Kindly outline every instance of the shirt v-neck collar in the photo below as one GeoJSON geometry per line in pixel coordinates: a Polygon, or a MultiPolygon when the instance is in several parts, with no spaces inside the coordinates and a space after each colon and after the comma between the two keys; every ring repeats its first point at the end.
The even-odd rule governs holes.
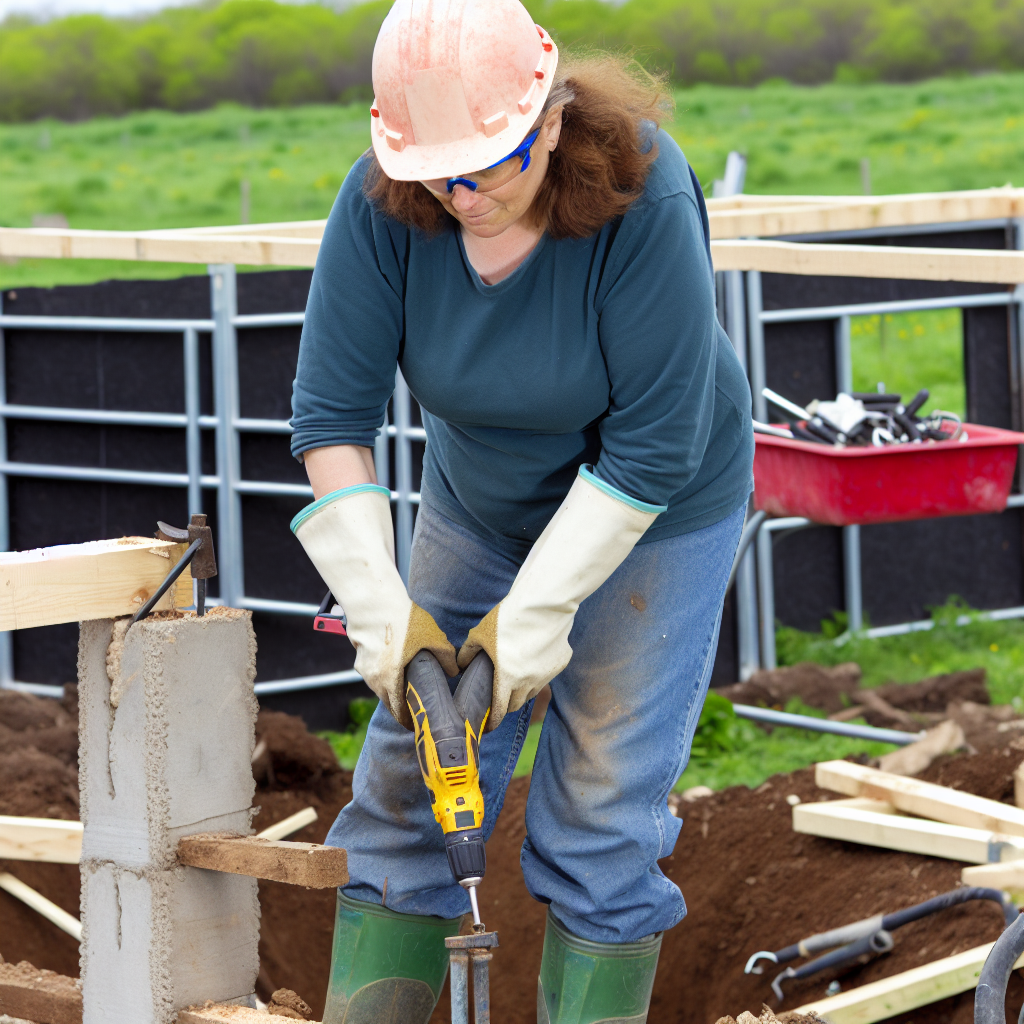
{"type": "Polygon", "coordinates": [[[533,248],[523,261],[508,276],[493,284],[488,284],[484,282],[470,260],[466,251],[460,228],[456,226],[455,231],[456,240],[461,258],[476,289],[482,294],[495,295],[508,288],[515,286],[543,248],[547,245],[550,237],[546,231],[542,234],[533,248]]]}

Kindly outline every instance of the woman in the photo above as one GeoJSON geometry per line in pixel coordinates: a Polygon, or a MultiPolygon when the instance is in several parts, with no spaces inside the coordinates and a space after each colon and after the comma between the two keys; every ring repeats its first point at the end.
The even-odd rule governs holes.
{"type": "Polygon", "coordinates": [[[398,0],[383,24],[373,55],[372,149],[350,171],[329,218],[311,287],[294,389],[293,452],[305,462],[316,500],[292,521],[297,537],[345,610],[359,672],[381,699],[353,780],[354,795],[327,840],[348,850],[351,879],[339,896],[327,1022],[427,1022],[446,974],[445,935],[456,933],[468,897],[453,880],[417,765],[403,693],[403,668],[420,649],[432,650],[452,677],[483,648],[495,663],[492,712],[480,750],[487,834],[492,830],[527,729],[534,697],[550,681],[551,695],[531,780],[522,866],[530,893],[549,907],[538,996],[539,1021],[645,1021],[662,934],[686,914],[681,892],[656,866],[672,850],[681,825],[666,809],[666,796],[685,766],[716,650],[721,605],[751,486],[752,440],[748,383],[716,319],[706,213],[700,188],[677,145],[656,127],[664,107],[656,82],[625,61],[605,56],[565,60],[517,0],[398,0]],[[395,570],[388,490],[375,485],[371,451],[393,389],[397,365],[423,409],[427,443],[408,590],[395,570]]]}

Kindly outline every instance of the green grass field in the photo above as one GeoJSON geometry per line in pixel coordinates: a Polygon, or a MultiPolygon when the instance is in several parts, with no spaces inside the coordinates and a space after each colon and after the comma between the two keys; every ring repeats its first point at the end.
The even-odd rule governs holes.
{"type": "MultiPolygon", "coordinates": [[[[35,215],[62,214],[76,228],[143,229],[238,223],[242,179],[251,182],[251,222],[325,218],[344,175],[368,143],[368,114],[365,102],[345,107],[323,105],[257,110],[228,105],[191,115],[156,111],[71,124],[53,121],[0,126],[0,226],[30,226],[35,215]]],[[[911,85],[828,85],[810,88],[771,82],[754,89],[702,86],[676,92],[676,119],[668,125],[708,190],[731,148],[746,152],[749,162],[747,192],[839,194],[861,193],[860,159],[870,158],[873,193],[979,188],[1024,181],[1024,73],[933,80],[911,85]]],[[[166,277],[202,269],[178,265],[26,260],[0,266],[0,286],[84,282],[113,277],[166,277]]]]}

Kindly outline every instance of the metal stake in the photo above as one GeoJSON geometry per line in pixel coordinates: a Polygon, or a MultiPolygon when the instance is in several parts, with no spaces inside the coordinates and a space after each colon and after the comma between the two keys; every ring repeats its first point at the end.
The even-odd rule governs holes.
{"type": "Polygon", "coordinates": [[[473,960],[474,1024],[490,1024],[489,965],[492,958],[491,950],[499,945],[497,932],[475,932],[470,935],[458,935],[444,939],[450,954],[452,1024],[469,1024],[468,961],[473,960]]]}

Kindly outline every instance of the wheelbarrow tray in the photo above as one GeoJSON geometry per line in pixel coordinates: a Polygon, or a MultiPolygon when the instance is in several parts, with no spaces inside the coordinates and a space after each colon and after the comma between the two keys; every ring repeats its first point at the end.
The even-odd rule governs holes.
{"type": "Polygon", "coordinates": [[[822,524],[843,525],[882,523],[1003,511],[1006,506],[1020,445],[1024,443],[1024,433],[964,423],[967,440],[874,447],[842,448],[762,434],[755,434],[754,480],[756,508],[774,516],[801,516],[822,524]]]}

